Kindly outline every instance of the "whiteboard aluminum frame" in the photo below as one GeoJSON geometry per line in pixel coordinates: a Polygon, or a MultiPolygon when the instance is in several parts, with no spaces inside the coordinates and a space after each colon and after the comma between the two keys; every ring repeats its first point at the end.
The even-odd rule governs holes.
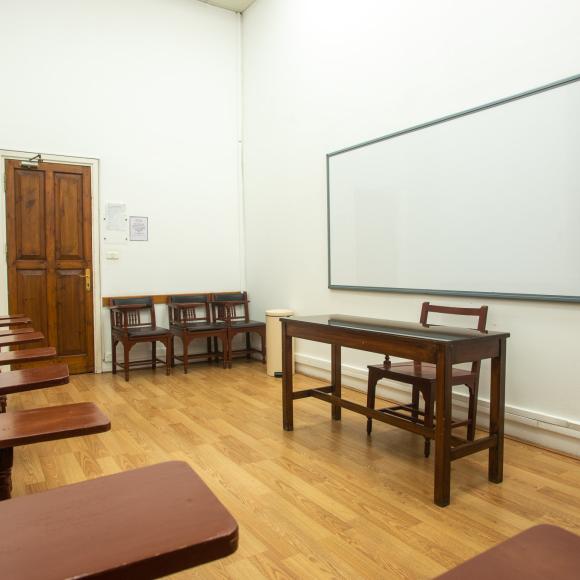
{"type": "Polygon", "coordinates": [[[328,289],[394,293],[490,298],[502,299],[580,303],[580,296],[497,292],[446,290],[432,289],[346,285],[332,284],[331,269],[331,259],[330,186],[330,158],[400,136],[454,120],[529,97],[580,81],[580,73],[527,91],[526,91],[453,114],[442,117],[429,122],[423,123],[329,153],[326,156],[327,200],[328,289]]]}

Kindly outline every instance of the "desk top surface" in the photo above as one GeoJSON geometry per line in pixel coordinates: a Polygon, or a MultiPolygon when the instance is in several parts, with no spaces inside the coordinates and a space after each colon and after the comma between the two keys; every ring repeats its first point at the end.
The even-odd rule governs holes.
{"type": "Polygon", "coordinates": [[[394,336],[426,340],[437,342],[450,342],[493,337],[498,338],[509,337],[509,333],[503,332],[486,331],[482,332],[465,328],[408,322],[369,318],[337,314],[300,317],[293,317],[285,320],[295,322],[309,324],[330,328],[340,328],[348,330],[371,332],[394,336]]]}
{"type": "Polygon", "coordinates": [[[27,325],[32,322],[30,318],[24,317],[22,318],[6,318],[0,319],[0,327],[11,326],[27,325]]]}
{"type": "Polygon", "coordinates": [[[528,580],[543,580],[550,578],[561,580],[577,580],[579,576],[580,560],[580,537],[556,526],[543,524],[531,528],[499,544],[487,551],[461,564],[456,568],[438,577],[439,580],[490,580],[513,580],[521,578],[528,580]]]}
{"type": "Polygon", "coordinates": [[[118,474],[0,502],[0,553],[2,577],[17,580],[61,580],[65,578],[155,578],[229,555],[237,548],[238,530],[237,523],[221,503],[186,463],[173,461],[118,474]]]}
{"type": "Polygon", "coordinates": [[[20,333],[13,335],[6,335],[0,336],[0,347],[4,346],[8,346],[28,343],[33,342],[38,342],[44,340],[44,335],[40,332],[35,331],[27,333],[20,333]]]}

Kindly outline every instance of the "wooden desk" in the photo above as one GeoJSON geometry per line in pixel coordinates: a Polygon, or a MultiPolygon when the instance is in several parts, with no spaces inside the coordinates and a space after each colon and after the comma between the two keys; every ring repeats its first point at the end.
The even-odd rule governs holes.
{"type": "Polygon", "coordinates": [[[487,551],[467,561],[439,577],[440,580],[516,580],[525,578],[527,580],[544,580],[552,578],[556,580],[577,580],[580,576],[580,537],[556,526],[546,524],[533,527],[499,544],[487,551]]]}
{"type": "MultiPolygon", "coordinates": [[[[93,403],[86,402],[57,406],[8,412],[0,414],[0,501],[10,498],[12,487],[12,474],[14,447],[35,443],[93,434],[100,433],[110,430],[111,425],[107,416],[93,403]]],[[[3,572],[0,560],[0,577],[3,572]]]]}
{"type": "Polygon", "coordinates": [[[5,337],[3,336],[8,336],[22,334],[30,333],[35,332],[33,328],[31,327],[24,327],[26,328],[22,328],[12,329],[11,328],[5,329],[1,329],[0,332],[0,336],[5,337]]]}
{"type": "Polygon", "coordinates": [[[0,561],[2,577],[13,580],[61,580],[66,578],[133,579],[154,579],[227,556],[236,551],[238,543],[238,526],[232,516],[188,465],[182,462],[168,462],[5,501],[0,506],[0,561]]]}
{"type": "Polygon", "coordinates": [[[0,320],[0,327],[13,326],[21,326],[31,324],[31,319],[26,317],[20,318],[6,318],[0,320]]]}
{"type": "Polygon", "coordinates": [[[59,363],[40,367],[36,367],[0,373],[0,397],[15,393],[67,384],[69,381],[69,370],[66,364],[59,363]]]}
{"type": "Polygon", "coordinates": [[[56,356],[56,349],[53,347],[41,347],[37,348],[27,349],[22,350],[5,352],[0,353],[0,366],[5,365],[18,364],[30,362],[35,362],[52,358],[56,356]]]}
{"type": "Polygon", "coordinates": [[[332,404],[331,419],[340,420],[342,407],[374,419],[423,435],[427,434],[435,438],[435,473],[434,502],[443,508],[450,503],[450,481],[451,461],[489,448],[488,479],[499,484],[503,478],[503,445],[506,340],[510,334],[501,332],[482,332],[467,329],[338,315],[319,316],[282,318],[283,348],[283,428],[289,431],[293,429],[293,400],[307,397],[314,397],[332,404]],[[393,416],[341,398],[341,346],[418,361],[437,364],[436,426],[428,428],[401,417],[393,416]],[[451,365],[492,358],[490,417],[489,435],[471,442],[459,441],[451,433],[451,410],[452,404],[451,365]],[[292,337],[331,344],[331,385],[294,392],[292,370],[292,337]]]}
{"type": "Polygon", "coordinates": [[[29,343],[34,342],[38,342],[44,340],[44,335],[40,332],[35,331],[28,333],[22,333],[14,335],[0,336],[0,347],[11,346],[15,346],[29,343]]]}

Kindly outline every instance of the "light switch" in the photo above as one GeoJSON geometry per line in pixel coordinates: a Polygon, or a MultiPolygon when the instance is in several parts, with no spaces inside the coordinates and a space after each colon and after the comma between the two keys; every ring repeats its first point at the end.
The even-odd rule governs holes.
{"type": "Polygon", "coordinates": [[[106,259],[109,260],[118,260],[120,256],[118,251],[107,251],[106,254],[106,259]]]}

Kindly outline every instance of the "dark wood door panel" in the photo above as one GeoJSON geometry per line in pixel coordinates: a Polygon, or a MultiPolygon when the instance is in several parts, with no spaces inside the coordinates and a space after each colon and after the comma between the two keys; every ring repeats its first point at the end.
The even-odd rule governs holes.
{"type": "Polygon", "coordinates": [[[57,271],[57,324],[59,328],[57,350],[59,356],[76,355],[84,355],[87,350],[87,343],[85,330],[86,326],[86,308],[85,299],[87,293],[85,289],[84,270],[57,271]]]}
{"type": "Polygon", "coordinates": [[[84,259],[83,228],[83,190],[82,175],[58,172],[54,177],[54,181],[56,237],[55,242],[56,260],[76,260],[84,259]]]}
{"type": "Polygon", "coordinates": [[[92,284],[85,283],[92,278],[92,229],[90,167],[40,162],[37,169],[22,169],[19,161],[9,160],[6,164],[6,197],[9,301],[10,312],[24,312],[32,318],[34,327],[44,333],[47,345],[56,347],[58,358],[69,365],[71,373],[94,372],[93,305],[92,284]]]}
{"type": "Polygon", "coordinates": [[[42,260],[46,259],[46,228],[45,187],[44,172],[18,169],[15,173],[15,208],[14,215],[16,231],[16,259],[33,259],[42,260]]]}
{"type": "Polygon", "coordinates": [[[46,270],[21,270],[16,271],[16,285],[18,290],[15,299],[15,305],[14,312],[25,312],[28,317],[31,318],[33,328],[43,333],[45,337],[45,341],[35,346],[48,346],[48,295],[47,280],[48,278],[46,270]]]}

